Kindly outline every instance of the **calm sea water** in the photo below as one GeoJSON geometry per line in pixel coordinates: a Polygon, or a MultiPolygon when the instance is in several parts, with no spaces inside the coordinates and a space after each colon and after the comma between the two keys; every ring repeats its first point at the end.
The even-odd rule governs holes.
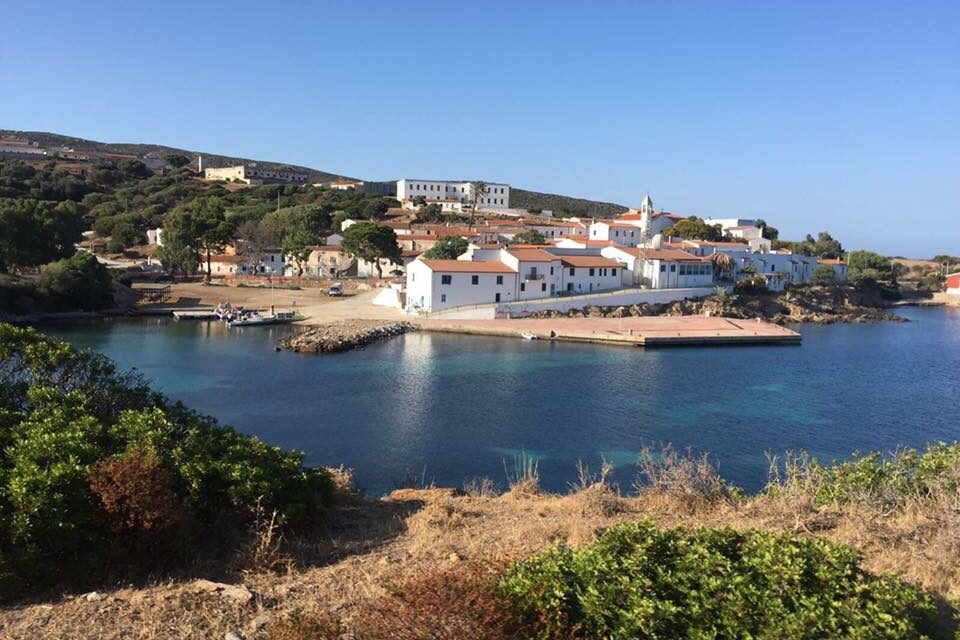
{"type": "Polygon", "coordinates": [[[275,340],[290,328],[230,329],[218,324],[162,321],[104,321],[42,328],[79,346],[104,352],[124,367],[135,367],[165,393],[242,431],[277,445],[305,450],[309,463],[352,466],[361,485],[374,495],[388,491],[415,477],[454,487],[477,475],[505,484],[505,468],[521,450],[537,458],[545,486],[558,491],[575,479],[577,459],[597,467],[602,457],[617,466],[613,479],[625,487],[631,484],[640,447],[665,443],[715,455],[724,476],[751,490],[760,488],[766,476],[766,453],[802,448],[824,458],[844,457],[856,450],[892,450],[901,445],[920,446],[930,441],[959,439],[960,310],[908,309],[901,312],[913,322],[864,325],[802,326],[803,346],[650,350],[434,334],[410,334],[357,352],[321,357],[273,351],[275,340]]]}

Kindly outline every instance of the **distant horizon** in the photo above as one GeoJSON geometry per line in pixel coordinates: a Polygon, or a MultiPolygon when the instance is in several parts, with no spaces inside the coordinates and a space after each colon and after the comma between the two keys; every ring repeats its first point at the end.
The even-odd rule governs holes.
{"type": "Polygon", "coordinates": [[[14,98],[0,102],[0,125],[11,129],[50,132],[98,141],[158,145],[295,165],[370,180],[470,176],[530,190],[635,207],[648,192],[657,208],[700,217],[763,218],[789,240],[827,230],[848,249],[918,257],[960,253],[960,64],[960,4],[946,1],[813,3],[792,6],[746,1],[719,4],[698,0],[678,5],[612,2],[595,5],[559,2],[457,4],[426,0],[397,5],[372,1],[348,5],[288,2],[264,12],[245,0],[222,8],[177,1],[147,8],[109,0],[91,5],[14,3],[4,11],[12,27],[0,43],[0,80],[14,98]]]}

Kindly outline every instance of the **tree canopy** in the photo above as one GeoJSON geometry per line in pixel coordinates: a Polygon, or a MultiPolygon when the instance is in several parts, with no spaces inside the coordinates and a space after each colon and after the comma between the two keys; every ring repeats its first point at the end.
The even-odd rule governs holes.
{"type": "Polygon", "coordinates": [[[74,245],[81,239],[84,226],[82,209],[77,203],[69,201],[59,202],[31,199],[20,199],[0,198],[0,271],[40,265],[72,255],[75,249],[74,245]]]}
{"type": "Polygon", "coordinates": [[[885,257],[870,251],[860,250],[850,252],[845,256],[848,267],[848,280],[856,286],[867,286],[893,280],[893,270],[891,261],[885,257]]]}
{"type": "Polygon", "coordinates": [[[525,244],[542,245],[546,244],[546,239],[540,232],[534,229],[528,229],[519,233],[514,236],[511,244],[525,244]]]}
{"type": "Polygon", "coordinates": [[[682,219],[663,231],[664,235],[668,237],[678,237],[689,240],[721,241],[724,236],[721,226],[718,224],[708,224],[703,220],[694,216],[682,219]]]}
{"type": "Polygon", "coordinates": [[[458,236],[446,236],[438,240],[433,247],[424,253],[424,257],[430,259],[456,259],[461,255],[467,251],[469,243],[465,238],[458,236]]]}
{"type": "Polygon", "coordinates": [[[382,267],[379,259],[388,259],[395,262],[399,261],[401,252],[395,231],[389,227],[370,222],[359,222],[352,225],[343,231],[343,239],[341,244],[344,250],[367,261],[374,262],[378,270],[378,274],[382,279],[382,267]]]}

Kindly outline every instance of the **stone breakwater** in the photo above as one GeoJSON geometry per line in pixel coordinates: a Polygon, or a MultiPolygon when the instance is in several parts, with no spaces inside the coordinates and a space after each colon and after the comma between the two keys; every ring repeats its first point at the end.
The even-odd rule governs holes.
{"type": "Polygon", "coordinates": [[[288,336],[280,340],[280,347],[294,352],[311,353],[334,353],[358,349],[372,343],[417,330],[417,326],[408,322],[389,322],[341,321],[315,327],[303,332],[288,336]]]}
{"type": "Polygon", "coordinates": [[[563,317],[605,317],[709,315],[738,319],[760,319],[779,324],[805,323],[822,324],[845,323],[860,323],[884,321],[904,322],[906,319],[878,306],[873,300],[867,300],[850,290],[843,288],[826,289],[811,288],[804,290],[787,292],[782,294],[736,295],[683,300],[669,303],[645,303],[633,305],[612,307],[590,306],[563,312],[549,310],[531,316],[540,318],[563,317]]]}

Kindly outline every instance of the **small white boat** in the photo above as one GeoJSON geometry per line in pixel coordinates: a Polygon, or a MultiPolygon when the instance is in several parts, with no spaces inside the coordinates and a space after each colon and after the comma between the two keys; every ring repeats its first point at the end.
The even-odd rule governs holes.
{"type": "Polygon", "coordinates": [[[531,332],[528,332],[524,331],[526,332],[521,332],[521,337],[526,340],[537,340],[541,338],[537,335],[531,332]]]}
{"type": "Polygon", "coordinates": [[[291,323],[297,321],[305,319],[303,316],[296,312],[281,312],[268,316],[263,316],[254,310],[243,314],[239,317],[227,322],[228,327],[262,326],[291,323]]]}

